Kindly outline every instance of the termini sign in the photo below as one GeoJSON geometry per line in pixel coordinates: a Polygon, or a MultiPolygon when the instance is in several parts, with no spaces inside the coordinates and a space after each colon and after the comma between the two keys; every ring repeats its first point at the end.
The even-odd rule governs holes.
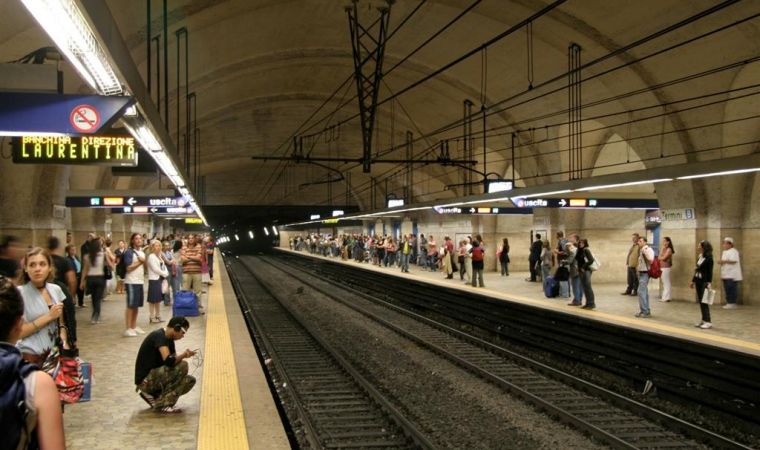
{"type": "Polygon", "coordinates": [[[25,136],[14,140],[13,149],[13,162],[19,164],[75,164],[82,165],[93,164],[119,166],[137,166],[137,151],[134,137],[127,136],[86,136],[80,137],[58,136],[52,137],[44,136],[25,136]]]}

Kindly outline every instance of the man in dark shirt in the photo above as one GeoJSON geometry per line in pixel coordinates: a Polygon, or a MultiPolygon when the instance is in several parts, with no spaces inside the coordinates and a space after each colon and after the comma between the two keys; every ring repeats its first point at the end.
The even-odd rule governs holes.
{"type": "Polygon", "coordinates": [[[531,244],[529,256],[529,264],[530,278],[525,281],[536,282],[539,271],[538,265],[540,258],[541,252],[543,247],[540,234],[536,234],[536,240],[531,244]]]}
{"type": "Polygon", "coordinates": [[[184,359],[194,356],[197,352],[187,349],[181,354],[176,354],[174,341],[182,339],[185,335],[189,327],[189,323],[185,317],[177,316],[169,320],[167,327],[155,330],[146,336],[138,352],[135,367],[135,384],[140,395],[154,410],[166,413],[182,412],[179,408],[174,407],[180,396],[185,394],[192,389],[196,381],[194,377],[188,375],[188,364],[184,359]]]}
{"type": "Polygon", "coordinates": [[[48,238],[47,248],[51,255],[55,269],[55,277],[54,281],[63,291],[65,295],[64,304],[64,322],[68,329],[68,335],[71,343],[75,343],[77,339],[76,326],[76,318],[74,298],[77,292],[78,287],[75,269],[69,260],[62,255],[60,241],[55,235],[48,238]]]}
{"type": "Polygon", "coordinates": [[[16,279],[19,275],[20,261],[23,256],[24,249],[22,244],[15,236],[7,235],[0,240],[0,275],[4,276],[10,279],[16,279]]]}

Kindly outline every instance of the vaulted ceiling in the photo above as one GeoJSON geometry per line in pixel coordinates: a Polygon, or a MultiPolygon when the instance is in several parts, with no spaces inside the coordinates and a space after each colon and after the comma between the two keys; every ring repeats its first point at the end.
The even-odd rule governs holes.
{"type": "MultiPolygon", "coordinates": [[[[197,95],[197,125],[201,133],[201,175],[205,176],[208,205],[349,203],[370,207],[370,176],[378,181],[378,194],[400,193],[407,181],[400,165],[377,164],[369,175],[354,164],[331,164],[331,168],[351,176],[342,182],[301,186],[305,183],[327,180],[328,170],[313,165],[251,160],[251,156],[286,156],[292,151],[292,137],[330,130],[305,141],[313,155],[352,157],[361,156],[361,132],[356,117],[358,110],[354,80],[337,89],[353,75],[354,68],[345,6],[351,2],[336,0],[169,0],[170,133],[176,138],[177,28],[186,27],[189,33],[189,90],[197,95]]],[[[719,4],[715,1],[647,0],[641,1],[569,0],[532,23],[533,87],[529,90],[528,35],[524,26],[489,47],[380,106],[373,152],[381,153],[404,142],[407,130],[413,132],[415,155],[437,148],[439,140],[450,139],[451,157],[460,157],[462,125],[434,133],[462,119],[464,99],[471,99],[478,113],[483,100],[491,113],[499,101],[510,108],[488,116],[488,172],[505,173],[510,166],[510,134],[518,128],[521,148],[519,172],[528,184],[562,178],[567,167],[556,151],[567,148],[567,94],[568,45],[580,44],[582,63],[591,62],[719,4]]],[[[760,12],[760,3],[746,0],[724,8],[583,69],[584,130],[600,128],[599,132],[585,134],[583,145],[602,147],[612,135],[627,137],[660,132],[658,140],[632,143],[639,159],[666,149],[682,156],[678,162],[696,157],[704,143],[726,143],[726,136],[706,130],[668,134],[663,133],[725,118],[727,105],[663,116],[659,120],[624,123],[656,111],[636,109],[733,88],[746,70],[757,71],[753,62],[674,84],[656,85],[759,56],[759,20],[750,20],[639,62],[635,60],[760,12]],[[628,67],[604,73],[628,62],[628,67]]],[[[397,0],[391,7],[390,30],[402,25],[388,40],[379,99],[383,101],[546,7],[550,3],[531,0],[427,0],[397,0]],[[478,4],[407,60],[405,57],[474,3],[478,4]]],[[[51,42],[17,0],[0,0],[0,61],[13,60],[51,42]]],[[[107,0],[120,32],[143,76],[147,78],[146,1],[107,0]]],[[[418,199],[442,198],[461,193],[462,169],[433,165],[415,168],[413,188],[418,199]]],[[[361,23],[374,22],[384,1],[359,0],[361,23]]],[[[161,0],[152,0],[152,36],[162,33],[161,0]]],[[[67,92],[87,91],[75,73],[66,67],[67,92]]],[[[474,142],[479,171],[483,169],[481,138],[474,142]]],[[[584,169],[592,170],[594,150],[584,156],[584,169]]],[[[404,148],[385,155],[394,158],[405,158],[404,148]]],[[[742,130],[758,129],[755,121],[742,123],[742,130]]],[[[140,179],[133,183],[150,185],[156,181],[140,179]]],[[[474,122],[475,132],[482,131],[483,122],[474,122]]],[[[184,102],[180,114],[184,124],[184,102]]]]}

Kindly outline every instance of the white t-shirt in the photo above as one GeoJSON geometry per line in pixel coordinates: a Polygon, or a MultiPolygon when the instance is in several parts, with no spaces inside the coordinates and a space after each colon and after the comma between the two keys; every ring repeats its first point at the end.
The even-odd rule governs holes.
{"type": "Polygon", "coordinates": [[[742,275],[739,252],[734,248],[722,251],[721,260],[728,261],[736,261],[736,264],[721,264],[721,279],[731,279],[737,281],[742,281],[742,275]]]}
{"type": "MultiPolygon", "coordinates": [[[[131,271],[127,271],[123,281],[127,284],[136,284],[143,285],[144,283],[145,266],[144,264],[131,271]]],[[[145,254],[142,250],[128,249],[123,257],[125,263],[128,267],[136,261],[138,256],[141,258],[145,258],[145,254]]]]}

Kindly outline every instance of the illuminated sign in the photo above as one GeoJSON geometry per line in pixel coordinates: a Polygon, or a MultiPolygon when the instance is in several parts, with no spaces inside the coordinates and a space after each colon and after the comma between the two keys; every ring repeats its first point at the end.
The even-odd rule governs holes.
{"type": "Polygon", "coordinates": [[[586,207],[587,203],[586,204],[586,199],[570,199],[569,202],[569,206],[572,207],[586,207]]]}
{"type": "Polygon", "coordinates": [[[387,202],[387,206],[388,208],[392,208],[402,206],[404,205],[404,199],[388,199],[387,202]]]}
{"type": "Polygon", "coordinates": [[[321,218],[322,217],[318,214],[313,214],[310,216],[310,220],[317,220],[321,218]]]}
{"type": "Polygon", "coordinates": [[[468,208],[452,207],[434,207],[435,211],[440,214],[460,214],[467,215],[471,214],[492,215],[498,215],[531,214],[533,209],[525,208],[495,207],[472,207],[468,208]]]}
{"type": "Polygon", "coordinates": [[[59,136],[25,136],[13,140],[12,150],[13,162],[19,164],[63,164],[82,165],[93,164],[117,166],[137,166],[137,150],[134,137],[128,136],[85,136],[81,137],[59,136]]]}
{"type": "Polygon", "coordinates": [[[489,207],[478,207],[476,213],[479,214],[491,214],[491,208],[489,207]]]}
{"type": "Polygon", "coordinates": [[[103,205],[106,206],[122,206],[124,203],[124,198],[122,197],[104,197],[103,200],[103,205]]]}
{"type": "Polygon", "coordinates": [[[322,221],[323,223],[328,224],[334,224],[339,223],[339,219],[337,218],[333,218],[331,219],[326,219],[322,221]]]}
{"type": "Polygon", "coordinates": [[[658,209],[658,201],[655,199],[576,199],[554,198],[550,199],[534,198],[514,198],[513,203],[520,208],[576,208],[605,209],[658,209]]]}
{"type": "Polygon", "coordinates": [[[342,210],[336,210],[332,211],[332,216],[335,217],[342,216],[344,215],[344,211],[342,210]]]}
{"type": "Polygon", "coordinates": [[[486,180],[486,192],[491,193],[509,191],[514,188],[514,184],[512,180],[486,180]]]}
{"type": "Polygon", "coordinates": [[[547,200],[538,198],[536,199],[520,199],[516,202],[516,206],[522,208],[547,207],[548,205],[547,200]]]}
{"type": "Polygon", "coordinates": [[[203,220],[199,218],[185,218],[184,220],[185,224],[203,224],[203,220]]]}
{"type": "Polygon", "coordinates": [[[93,197],[67,196],[65,206],[70,207],[89,207],[93,208],[102,207],[106,208],[116,206],[176,208],[183,210],[189,207],[187,200],[183,197],[171,197],[173,196],[155,197],[129,196],[93,197]]]}

